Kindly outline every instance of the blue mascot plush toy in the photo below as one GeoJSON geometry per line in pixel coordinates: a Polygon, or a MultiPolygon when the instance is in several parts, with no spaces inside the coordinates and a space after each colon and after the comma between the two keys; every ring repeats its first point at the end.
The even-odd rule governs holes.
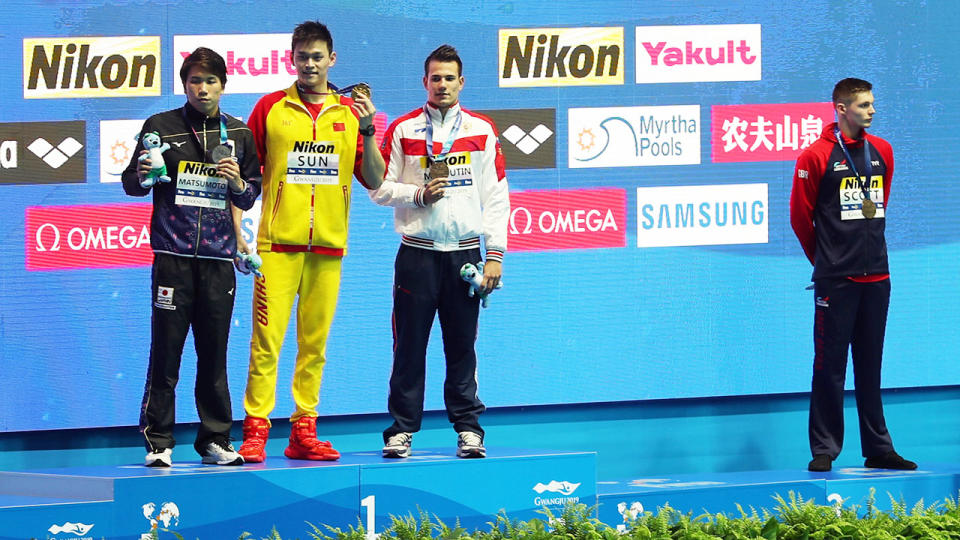
{"type": "Polygon", "coordinates": [[[236,267],[241,273],[249,275],[251,273],[258,277],[262,278],[263,274],[259,271],[262,265],[262,258],[256,253],[242,253],[238,251],[236,255],[236,267]]]}
{"type": "MultiPolygon", "coordinates": [[[[466,263],[461,267],[460,272],[461,278],[469,284],[468,297],[472,297],[479,293],[482,285],[484,263],[480,262],[476,265],[466,263]]],[[[490,293],[485,294],[480,294],[481,306],[487,308],[488,297],[490,293]]],[[[498,282],[496,289],[502,288],[502,282],[498,282]]]]}
{"type": "Polygon", "coordinates": [[[150,160],[151,169],[140,183],[142,187],[148,188],[159,182],[169,183],[171,179],[168,175],[162,153],[170,149],[170,145],[166,143],[161,144],[161,138],[157,132],[151,132],[143,135],[142,141],[143,146],[147,153],[139,156],[138,161],[150,160]]]}

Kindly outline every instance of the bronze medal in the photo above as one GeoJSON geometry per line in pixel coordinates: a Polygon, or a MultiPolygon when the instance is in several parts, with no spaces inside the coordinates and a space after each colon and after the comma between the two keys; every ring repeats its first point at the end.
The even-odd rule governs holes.
{"type": "Polygon", "coordinates": [[[430,179],[444,178],[449,176],[449,168],[446,162],[442,161],[434,161],[430,163],[429,171],[429,175],[430,179]]]}
{"type": "Polygon", "coordinates": [[[351,98],[355,100],[361,95],[369,99],[373,93],[370,87],[367,83],[361,82],[354,85],[351,89],[351,98]]]}
{"type": "Polygon", "coordinates": [[[873,201],[869,199],[865,199],[862,204],[862,208],[861,208],[863,216],[867,219],[871,219],[875,217],[877,209],[876,205],[873,201]]]}

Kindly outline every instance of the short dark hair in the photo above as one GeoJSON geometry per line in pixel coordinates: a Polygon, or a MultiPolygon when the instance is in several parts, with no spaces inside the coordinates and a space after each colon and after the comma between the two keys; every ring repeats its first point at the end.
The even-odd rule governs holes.
{"type": "Polygon", "coordinates": [[[424,63],[424,73],[426,77],[429,73],[429,64],[431,61],[444,62],[456,62],[458,69],[458,76],[462,76],[462,62],[457,51],[452,45],[444,44],[435,49],[426,59],[424,63]]]}
{"type": "Polygon", "coordinates": [[[291,42],[291,56],[298,44],[307,44],[316,41],[321,41],[325,42],[328,48],[328,53],[333,51],[333,43],[332,36],[327,26],[318,21],[312,21],[308,20],[301,23],[294,29],[291,42]]]}
{"type": "Polygon", "coordinates": [[[833,104],[842,103],[848,106],[856,94],[863,92],[867,92],[872,90],[872,84],[868,81],[856,78],[846,78],[836,83],[832,95],[833,104]]]}
{"type": "Polygon", "coordinates": [[[186,57],[180,70],[180,78],[184,86],[192,68],[198,67],[218,77],[222,85],[225,85],[227,81],[226,66],[223,57],[216,52],[206,47],[199,47],[186,57]]]}

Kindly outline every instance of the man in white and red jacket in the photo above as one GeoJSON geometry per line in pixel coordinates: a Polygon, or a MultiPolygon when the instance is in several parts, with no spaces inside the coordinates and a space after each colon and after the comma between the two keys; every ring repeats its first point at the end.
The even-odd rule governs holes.
{"type": "Polygon", "coordinates": [[[852,350],[862,451],[866,467],[905,470],[917,469],[916,464],[901,457],[895,451],[885,422],[881,397],[881,360],[890,294],[890,282],[884,228],[894,164],[892,148],[887,141],[866,133],[875,113],[872,85],[862,79],[846,78],[836,84],[832,96],[838,122],[827,125],[819,139],[802,153],[796,164],[790,205],[791,225],[807,257],[813,265],[815,308],[814,341],[815,349],[809,422],[809,436],[812,458],[807,469],[817,472],[829,471],[843,444],[843,399],[848,347],[852,350]]]}
{"type": "Polygon", "coordinates": [[[506,249],[509,200],[503,157],[495,127],[490,119],[460,107],[458,97],[464,83],[461,60],[453,47],[445,44],[432,52],[424,63],[427,104],[395,120],[385,134],[381,148],[387,168],[382,186],[369,192],[375,203],[395,207],[395,228],[402,238],[395,265],[393,322],[394,328],[394,357],[388,407],[395,421],[384,433],[384,457],[400,458],[410,456],[412,434],[420,430],[423,411],[426,350],[433,319],[439,313],[446,360],[444,399],[449,418],[458,434],[458,457],[485,457],[484,434],[477,417],[486,409],[477,395],[475,339],[477,334],[479,296],[468,296],[469,285],[459,277],[461,265],[481,262],[481,236],[486,253],[481,295],[496,289],[502,274],[502,259],[506,249]]]}

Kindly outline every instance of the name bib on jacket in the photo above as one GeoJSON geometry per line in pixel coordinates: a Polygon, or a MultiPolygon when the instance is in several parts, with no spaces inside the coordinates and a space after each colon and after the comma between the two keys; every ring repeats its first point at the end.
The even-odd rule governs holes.
{"type": "MultiPolygon", "coordinates": [[[[448,154],[444,160],[449,169],[447,189],[461,187],[465,187],[473,185],[473,172],[470,152],[448,154]]],[[[424,171],[424,183],[429,182],[429,167],[428,158],[425,156],[420,158],[420,164],[424,171]]]]}
{"type": "Polygon", "coordinates": [[[287,163],[286,182],[294,184],[308,184],[335,185],[339,184],[339,156],[335,143],[320,141],[296,141],[292,150],[287,155],[287,163]]]}
{"type": "Polygon", "coordinates": [[[228,180],[217,175],[216,165],[183,160],[179,161],[175,201],[176,205],[192,206],[204,208],[226,209],[228,180]]]}
{"type": "MultiPolygon", "coordinates": [[[[857,178],[852,176],[841,178],[839,192],[839,199],[841,210],[841,220],[866,219],[862,210],[864,195],[857,178]]],[[[870,199],[876,206],[876,213],[873,218],[883,218],[885,206],[883,198],[883,175],[875,175],[871,178],[869,187],[870,199]]]]}

